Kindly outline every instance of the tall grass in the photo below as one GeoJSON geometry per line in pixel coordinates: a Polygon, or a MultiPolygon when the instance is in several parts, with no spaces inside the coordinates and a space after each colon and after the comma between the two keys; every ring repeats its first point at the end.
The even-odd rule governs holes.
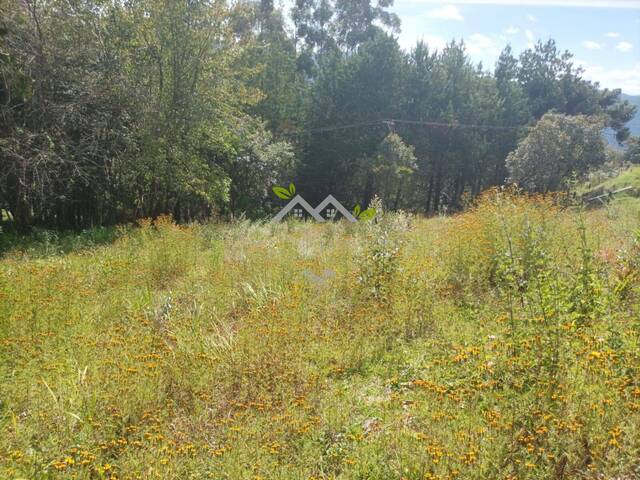
{"type": "Polygon", "coordinates": [[[196,478],[281,479],[566,478],[634,478],[640,474],[639,285],[640,252],[637,221],[621,223],[605,214],[558,207],[551,199],[526,197],[493,190],[462,215],[427,220],[391,213],[372,223],[322,225],[292,222],[275,225],[242,221],[227,225],[176,226],[166,217],[122,233],[110,243],[59,253],[9,251],[0,262],[0,478],[196,478]],[[319,283],[303,272],[321,274],[327,269],[335,273],[319,283]]]}

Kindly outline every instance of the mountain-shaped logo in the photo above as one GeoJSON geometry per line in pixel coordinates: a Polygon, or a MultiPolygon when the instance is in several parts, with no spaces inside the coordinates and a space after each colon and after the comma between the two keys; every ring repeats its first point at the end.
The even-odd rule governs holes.
{"type": "Polygon", "coordinates": [[[347,209],[331,194],[326,197],[315,209],[301,196],[296,194],[295,184],[291,183],[288,188],[277,186],[273,188],[274,193],[280,198],[286,200],[290,200],[285,206],[272,220],[272,222],[280,222],[289,212],[293,211],[293,216],[300,219],[304,218],[304,210],[318,222],[323,222],[334,219],[339,212],[348,222],[355,222],[359,219],[363,220],[367,220],[375,217],[376,211],[372,208],[362,211],[360,205],[356,205],[352,213],[347,209]],[[322,216],[322,212],[326,209],[326,218],[322,216]]]}

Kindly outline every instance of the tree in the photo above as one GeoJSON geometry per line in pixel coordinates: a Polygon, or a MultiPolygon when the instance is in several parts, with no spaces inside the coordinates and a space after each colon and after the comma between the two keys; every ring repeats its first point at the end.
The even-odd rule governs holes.
{"type": "MultiPolygon", "coordinates": [[[[18,227],[41,225],[70,228],[127,221],[139,217],[171,213],[178,221],[203,217],[227,208],[234,181],[239,181],[233,166],[235,157],[269,149],[255,138],[270,138],[262,123],[246,119],[262,96],[259,87],[282,91],[287,80],[271,74],[251,83],[257,69],[243,63],[244,55],[254,43],[253,31],[240,31],[238,25],[254,25],[247,9],[231,10],[224,3],[208,0],[173,2],[162,0],[142,0],[135,2],[6,0],[2,5],[0,76],[0,155],[3,163],[0,172],[0,205],[10,211],[18,227]]],[[[260,28],[285,44],[273,56],[265,56],[274,73],[296,55],[291,47],[286,51],[286,36],[268,0],[260,4],[260,28]]],[[[283,121],[288,104],[276,95],[278,105],[263,103],[263,111],[275,130],[283,121]]]]}
{"type": "MultiPolygon", "coordinates": [[[[374,194],[384,195],[390,206],[413,208],[428,213],[462,206],[461,198],[504,182],[509,173],[505,159],[510,152],[511,173],[526,183],[524,163],[535,157],[529,150],[550,151],[557,171],[549,170],[551,178],[533,178],[531,189],[555,188],[567,169],[582,172],[584,164],[598,163],[593,133],[581,139],[571,121],[584,122],[581,116],[598,117],[600,124],[614,129],[620,143],[630,135],[625,125],[635,110],[619,94],[586,80],[568,52],[560,52],[553,41],[539,43],[516,58],[509,47],[503,51],[492,73],[470,61],[463,42],[452,41],[439,52],[420,42],[406,54],[392,33],[398,31],[398,18],[390,12],[391,0],[296,0],[291,13],[294,33],[273,0],[114,1],[96,0],[3,0],[0,9],[0,208],[11,213],[17,225],[74,228],[130,221],[140,217],[169,213],[182,222],[216,213],[257,215],[269,209],[269,182],[295,181],[310,202],[332,193],[345,202],[367,204],[374,194]],[[537,148],[533,135],[516,150],[528,127],[551,111],[573,117],[537,148]],[[575,148],[587,140],[592,143],[583,158],[564,151],[562,141],[575,148]]],[[[637,140],[630,140],[628,157],[635,159],[637,140]]]]}
{"type": "Polygon", "coordinates": [[[629,139],[627,143],[627,150],[625,151],[624,158],[625,160],[634,164],[640,164],[640,137],[634,136],[629,139]]]}
{"type": "Polygon", "coordinates": [[[335,31],[337,44],[351,51],[361,44],[371,39],[381,30],[379,25],[390,29],[394,33],[399,32],[400,21],[397,15],[387,11],[393,4],[393,0],[377,0],[375,4],[370,0],[336,0],[335,5],[336,18],[335,23],[335,31]]]}
{"type": "Polygon", "coordinates": [[[229,12],[225,5],[207,0],[184,2],[167,2],[159,0],[146,0],[127,4],[115,5],[104,30],[116,34],[114,52],[121,63],[118,68],[127,73],[119,84],[121,97],[127,98],[138,120],[135,169],[136,181],[135,198],[129,201],[139,203],[143,215],[153,216],[170,212],[180,219],[194,215],[206,215],[228,201],[229,178],[216,160],[232,151],[229,142],[229,134],[243,114],[242,110],[259,99],[259,92],[249,89],[241,76],[247,72],[236,60],[241,57],[243,47],[232,40],[233,32],[226,27],[229,12]]]}
{"type": "Polygon", "coordinates": [[[403,207],[414,207],[409,203],[402,205],[402,196],[410,182],[417,167],[413,147],[405,144],[402,138],[396,133],[389,133],[381,143],[376,154],[371,159],[369,168],[373,179],[373,186],[374,194],[381,198],[389,206],[396,210],[403,207]]]}
{"type": "Polygon", "coordinates": [[[504,102],[493,78],[478,66],[473,65],[466,54],[464,43],[452,42],[440,52],[432,52],[420,41],[410,55],[404,95],[403,118],[417,123],[403,127],[402,135],[415,149],[418,167],[414,197],[414,204],[419,205],[421,210],[431,213],[439,210],[442,203],[456,207],[466,189],[475,194],[488,186],[504,181],[505,175],[499,175],[503,171],[505,154],[515,147],[515,141],[502,155],[496,145],[502,131],[498,132],[481,128],[483,124],[494,125],[509,121],[504,115],[504,102]]]}
{"type": "Polygon", "coordinates": [[[510,176],[510,180],[529,191],[538,192],[558,191],[565,186],[565,181],[575,174],[580,176],[585,174],[591,167],[602,165],[606,160],[604,143],[601,132],[605,122],[602,117],[570,116],[554,113],[547,113],[520,143],[515,151],[509,154],[506,161],[510,176]]]}
{"type": "Polygon", "coordinates": [[[247,46],[243,60],[244,67],[248,70],[257,70],[247,81],[249,86],[253,87],[260,92],[261,98],[249,108],[250,112],[264,120],[268,129],[277,134],[297,127],[303,120],[307,105],[308,87],[302,74],[297,67],[297,54],[294,40],[288,36],[285,27],[285,21],[281,11],[274,8],[271,0],[264,0],[261,2],[244,5],[243,18],[249,17],[252,23],[244,26],[253,32],[253,36],[245,34],[250,41],[247,46]]]}
{"type": "Polygon", "coordinates": [[[332,35],[332,19],[334,15],[334,4],[329,0],[296,0],[291,12],[291,16],[295,27],[295,37],[297,41],[301,41],[304,45],[301,49],[308,55],[312,55],[316,52],[322,54],[336,45],[332,35]]]}
{"type": "Polygon", "coordinates": [[[307,127],[316,129],[328,127],[328,131],[304,137],[302,164],[297,184],[303,187],[311,200],[322,199],[329,191],[345,200],[366,205],[373,196],[371,172],[368,168],[369,162],[387,132],[387,127],[379,121],[396,116],[400,110],[406,59],[395,38],[383,32],[377,32],[373,38],[359,46],[351,56],[341,53],[323,58],[319,75],[313,85],[310,110],[307,127]],[[342,125],[350,125],[349,129],[334,128],[342,125]]]}
{"type": "Polygon", "coordinates": [[[112,175],[120,153],[129,147],[128,131],[132,126],[131,119],[124,113],[126,101],[112,89],[109,74],[114,59],[99,41],[104,32],[94,24],[95,13],[81,5],[58,1],[44,2],[11,0],[2,4],[0,16],[5,21],[0,66],[5,101],[0,106],[3,121],[0,130],[0,157],[3,163],[0,173],[0,202],[12,213],[17,228],[24,229],[34,222],[51,226],[72,227],[109,219],[105,204],[117,196],[101,182],[112,175]],[[99,192],[108,193],[99,199],[99,192]]]}
{"type": "Polygon", "coordinates": [[[620,99],[621,90],[600,90],[599,85],[581,78],[584,70],[573,63],[573,56],[569,51],[559,52],[554,40],[549,39],[545,44],[539,41],[535,46],[522,52],[519,59],[518,79],[528,97],[532,114],[537,119],[552,110],[569,115],[606,115],[606,126],[613,128],[616,132],[618,141],[622,142],[628,137],[629,131],[624,125],[634,117],[635,109],[628,101],[620,99]]]}
{"type": "Polygon", "coordinates": [[[518,81],[518,60],[513,56],[511,47],[507,46],[501,53],[495,67],[494,75],[499,97],[497,107],[499,111],[497,124],[504,128],[491,132],[494,136],[493,151],[500,160],[495,162],[491,185],[498,185],[504,182],[508,174],[504,160],[510,152],[516,148],[518,142],[526,132],[524,128],[520,129],[514,127],[527,125],[532,119],[532,115],[529,100],[522,85],[518,81]]]}
{"type": "Polygon", "coordinates": [[[230,181],[230,200],[228,206],[228,212],[234,214],[247,214],[252,219],[264,214],[267,209],[271,195],[271,187],[276,184],[283,183],[293,175],[295,164],[295,157],[290,144],[283,141],[278,142],[274,141],[273,136],[264,126],[250,117],[246,117],[239,127],[239,133],[234,140],[234,153],[221,158],[220,163],[222,170],[228,174],[230,181]]]}

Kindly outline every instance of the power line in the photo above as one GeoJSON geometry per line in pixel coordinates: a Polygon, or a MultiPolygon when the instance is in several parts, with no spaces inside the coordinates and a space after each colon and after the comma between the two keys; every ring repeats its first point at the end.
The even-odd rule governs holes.
{"type": "Polygon", "coordinates": [[[396,119],[387,120],[392,123],[409,124],[434,127],[461,128],[477,129],[496,130],[508,130],[531,129],[534,127],[528,126],[509,126],[499,125],[477,124],[449,123],[426,121],[419,121],[396,119]]]}
{"type": "MultiPolygon", "coordinates": [[[[283,133],[284,136],[300,136],[308,134],[334,132],[363,127],[379,127],[384,126],[388,128],[392,128],[394,124],[415,125],[436,128],[469,129],[506,131],[519,130],[530,130],[535,127],[526,125],[520,126],[511,126],[488,124],[454,123],[450,123],[431,121],[422,121],[398,119],[381,119],[327,127],[320,127],[290,132],[283,133]]],[[[603,135],[614,137],[616,132],[610,132],[604,131],[603,135]]],[[[632,123],[625,126],[632,126],[636,123],[632,123]]]]}
{"type": "Polygon", "coordinates": [[[373,121],[363,122],[336,126],[330,127],[321,127],[298,131],[292,132],[285,132],[284,135],[287,136],[294,136],[307,134],[312,133],[323,133],[327,132],[344,130],[354,128],[368,126],[378,126],[383,124],[385,120],[377,120],[373,121]]]}
{"type": "Polygon", "coordinates": [[[462,128],[473,129],[496,130],[508,130],[531,129],[531,126],[510,126],[482,124],[449,123],[429,121],[418,121],[398,119],[381,119],[367,122],[361,122],[330,127],[321,127],[293,132],[287,132],[283,134],[286,136],[298,136],[313,133],[321,133],[344,130],[361,127],[380,126],[392,127],[395,123],[402,124],[407,124],[441,128],[462,128]]]}

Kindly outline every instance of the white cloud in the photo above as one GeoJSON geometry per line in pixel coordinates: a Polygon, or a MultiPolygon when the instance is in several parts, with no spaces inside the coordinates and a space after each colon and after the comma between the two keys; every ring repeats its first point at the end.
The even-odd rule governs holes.
{"type": "MultiPolygon", "coordinates": [[[[633,9],[640,8],[640,0],[449,0],[449,4],[470,4],[493,5],[507,5],[530,6],[574,7],[611,8],[626,8],[633,9]]],[[[409,0],[418,3],[442,3],[442,0],[409,0]]]]}
{"type": "Polygon", "coordinates": [[[624,41],[619,43],[618,43],[615,48],[619,51],[624,52],[629,52],[633,49],[633,45],[628,42],[624,41]]]}
{"type": "Polygon", "coordinates": [[[506,29],[505,29],[504,33],[508,35],[514,35],[518,33],[519,33],[520,29],[518,27],[510,26],[506,29]]]}
{"type": "Polygon", "coordinates": [[[464,19],[458,7],[454,5],[447,4],[439,8],[426,12],[426,17],[433,19],[450,20],[459,21],[463,21],[464,19]]]}
{"type": "Polygon", "coordinates": [[[583,41],[583,45],[586,49],[591,50],[601,50],[603,46],[599,43],[591,40],[583,41]]]}
{"type": "Polygon", "coordinates": [[[528,14],[527,17],[527,19],[531,22],[535,22],[533,23],[537,22],[537,17],[533,16],[535,15],[528,14]]]}
{"type": "Polygon", "coordinates": [[[465,39],[467,50],[471,55],[485,55],[497,56],[500,52],[502,48],[502,44],[490,36],[479,33],[474,33],[465,39]]]}
{"type": "Polygon", "coordinates": [[[620,33],[616,32],[609,32],[604,35],[604,36],[610,38],[616,38],[620,37],[620,33]]]}
{"type": "Polygon", "coordinates": [[[636,95],[640,94],[640,62],[627,69],[615,69],[605,68],[601,66],[584,64],[583,67],[585,68],[584,77],[590,80],[599,82],[602,87],[611,88],[620,88],[624,92],[628,94],[636,95]]]}

